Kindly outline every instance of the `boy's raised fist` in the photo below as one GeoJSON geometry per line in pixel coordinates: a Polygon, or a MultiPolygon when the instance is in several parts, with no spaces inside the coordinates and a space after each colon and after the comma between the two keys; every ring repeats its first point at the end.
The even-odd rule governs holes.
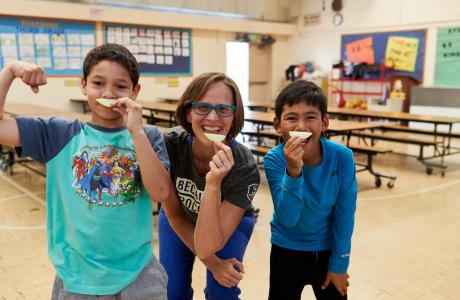
{"type": "Polygon", "coordinates": [[[23,82],[27,85],[29,85],[34,93],[39,93],[39,86],[44,85],[48,82],[46,77],[45,70],[41,66],[27,62],[17,61],[10,64],[9,67],[14,78],[21,78],[23,82]]]}

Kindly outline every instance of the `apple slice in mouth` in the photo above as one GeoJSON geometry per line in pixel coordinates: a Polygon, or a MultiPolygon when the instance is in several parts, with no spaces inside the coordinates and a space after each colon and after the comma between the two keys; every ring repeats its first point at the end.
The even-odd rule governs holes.
{"type": "Polygon", "coordinates": [[[211,141],[216,142],[220,142],[224,141],[226,137],[225,135],[209,133],[204,133],[205,137],[211,141]]]}
{"type": "Polygon", "coordinates": [[[96,101],[103,106],[108,108],[112,108],[118,100],[116,99],[97,98],[96,101]]]}
{"type": "Polygon", "coordinates": [[[299,137],[305,140],[307,140],[312,134],[313,133],[309,132],[293,131],[289,131],[289,135],[292,137],[299,137]]]}

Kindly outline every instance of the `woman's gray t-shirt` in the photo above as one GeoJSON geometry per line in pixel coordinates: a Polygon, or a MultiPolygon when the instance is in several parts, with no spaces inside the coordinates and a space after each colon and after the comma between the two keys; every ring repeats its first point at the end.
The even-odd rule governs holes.
{"type": "MultiPolygon", "coordinates": [[[[176,127],[168,130],[164,133],[166,145],[170,161],[170,173],[178,194],[185,213],[192,222],[196,223],[197,217],[201,204],[201,199],[205,185],[205,177],[198,175],[193,164],[192,141],[193,137],[180,127],[176,127]]],[[[223,180],[221,187],[221,199],[231,203],[246,210],[245,215],[252,215],[253,208],[251,203],[256,193],[260,183],[260,176],[256,162],[251,152],[245,146],[233,140],[230,145],[232,150],[235,164],[223,180]]]]}

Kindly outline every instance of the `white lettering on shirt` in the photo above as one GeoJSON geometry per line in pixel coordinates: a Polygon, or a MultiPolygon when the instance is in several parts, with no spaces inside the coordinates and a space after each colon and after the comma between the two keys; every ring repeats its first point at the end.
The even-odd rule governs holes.
{"type": "Polygon", "coordinates": [[[181,201],[184,206],[188,209],[193,212],[198,213],[201,205],[201,199],[203,192],[197,188],[194,182],[190,179],[177,177],[176,180],[176,188],[178,192],[181,201]]]}

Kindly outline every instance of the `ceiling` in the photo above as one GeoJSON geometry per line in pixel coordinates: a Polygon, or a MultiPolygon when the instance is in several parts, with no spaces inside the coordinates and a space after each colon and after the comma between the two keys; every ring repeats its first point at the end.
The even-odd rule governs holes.
{"type": "Polygon", "coordinates": [[[72,3],[80,3],[98,5],[107,5],[127,8],[148,9],[159,11],[178,12],[200,15],[209,15],[228,18],[242,18],[254,20],[272,21],[279,22],[290,22],[296,14],[301,8],[302,0],[126,0],[122,1],[110,0],[40,0],[43,1],[52,1],[72,3]]]}

